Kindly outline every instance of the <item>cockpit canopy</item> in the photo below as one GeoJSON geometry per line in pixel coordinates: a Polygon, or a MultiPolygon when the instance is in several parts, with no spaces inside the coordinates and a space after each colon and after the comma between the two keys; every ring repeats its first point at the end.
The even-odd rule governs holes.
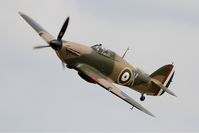
{"type": "Polygon", "coordinates": [[[110,58],[113,59],[114,59],[115,53],[112,51],[108,49],[103,48],[102,45],[103,44],[97,44],[91,47],[91,48],[97,52],[97,53],[110,58]]]}

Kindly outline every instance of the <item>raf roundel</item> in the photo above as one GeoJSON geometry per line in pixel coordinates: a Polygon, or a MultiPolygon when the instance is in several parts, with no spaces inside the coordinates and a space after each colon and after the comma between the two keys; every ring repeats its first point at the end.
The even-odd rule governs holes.
{"type": "Polygon", "coordinates": [[[131,70],[128,68],[126,68],[122,70],[120,74],[118,79],[118,83],[123,84],[127,84],[131,78],[132,74],[131,70]]]}

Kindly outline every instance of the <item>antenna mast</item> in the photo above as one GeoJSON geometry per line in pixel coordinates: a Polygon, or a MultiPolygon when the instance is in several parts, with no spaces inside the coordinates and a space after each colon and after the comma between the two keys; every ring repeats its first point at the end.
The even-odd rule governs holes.
{"type": "Polygon", "coordinates": [[[130,50],[130,48],[128,47],[122,57],[123,58],[124,58],[128,50],[130,50]]]}

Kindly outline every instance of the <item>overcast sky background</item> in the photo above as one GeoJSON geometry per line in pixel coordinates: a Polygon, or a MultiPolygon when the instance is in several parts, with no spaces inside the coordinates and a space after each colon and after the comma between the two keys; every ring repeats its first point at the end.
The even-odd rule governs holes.
{"type": "Polygon", "coordinates": [[[199,0],[193,0],[107,0],[33,0],[0,0],[0,74],[0,131],[4,132],[8,131],[13,132],[17,131],[34,132],[58,132],[73,131],[86,132],[90,131],[113,132],[132,132],[155,131],[159,132],[194,131],[199,131],[199,100],[198,96],[199,90],[198,86],[199,50],[199,0]],[[124,87],[119,87],[157,116],[153,118],[136,109],[130,110],[128,104],[96,85],[90,84],[86,82],[77,75],[76,71],[67,69],[63,70],[60,62],[53,51],[49,48],[34,51],[31,47],[39,45],[45,45],[45,43],[27,23],[19,16],[18,11],[22,11],[33,18],[56,37],[66,17],[70,16],[70,24],[63,39],[82,43],[89,46],[99,43],[121,55],[129,45],[131,49],[126,56],[126,60],[133,65],[151,73],[160,67],[174,61],[175,65],[176,73],[170,88],[177,94],[178,98],[173,97],[167,94],[160,97],[152,97],[148,96],[144,102],[139,101],[140,94],[134,91],[124,87]]]}

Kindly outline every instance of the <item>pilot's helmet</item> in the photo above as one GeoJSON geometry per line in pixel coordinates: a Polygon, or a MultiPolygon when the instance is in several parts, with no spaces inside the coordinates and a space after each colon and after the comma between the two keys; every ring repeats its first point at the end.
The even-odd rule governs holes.
{"type": "Polygon", "coordinates": [[[102,46],[102,44],[99,44],[99,46],[102,46]]]}

